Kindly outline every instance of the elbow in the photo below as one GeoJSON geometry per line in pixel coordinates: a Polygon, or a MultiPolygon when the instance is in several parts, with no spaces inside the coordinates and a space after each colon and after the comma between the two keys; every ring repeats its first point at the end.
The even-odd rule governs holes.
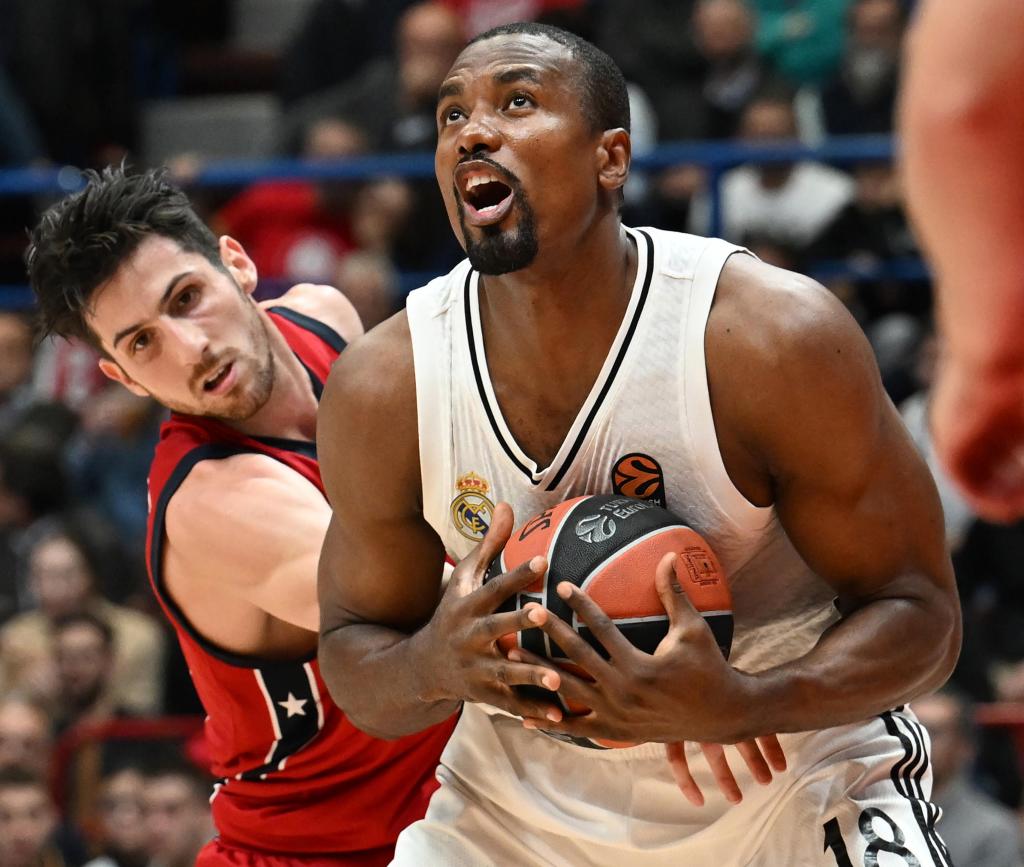
{"type": "Polygon", "coordinates": [[[959,602],[955,594],[943,604],[942,614],[934,618],[932,627],[937,638],[935,649],[935,660],[930,677],[926,680],[924,692],[931,692],[945,684],[955,669],[961,649],[963,628],[959,602]]]}

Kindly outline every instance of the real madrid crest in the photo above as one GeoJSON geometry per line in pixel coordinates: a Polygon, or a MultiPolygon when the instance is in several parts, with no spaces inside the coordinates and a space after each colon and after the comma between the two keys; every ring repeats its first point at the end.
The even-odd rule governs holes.
{"type": "Polygon", "coordinates": [[[451,504],[451,512],[454,525],[461,535],[473,541],[481,541],[489,528],[495,505],[488,497],[490,486],[486,480],[472,471],[458,477],[456,484],[457,493],[451,504]]]}

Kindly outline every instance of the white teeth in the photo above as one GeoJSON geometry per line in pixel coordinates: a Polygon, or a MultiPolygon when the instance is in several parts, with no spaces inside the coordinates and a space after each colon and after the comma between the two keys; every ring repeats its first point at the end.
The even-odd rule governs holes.
{"type": "Polygon", "coordinates": [[[470,177],[467,181],[465,187],[466,192],[481,184],[495,182],[499,182],[498,178],[492,174],[478,174],[470,177]]]}

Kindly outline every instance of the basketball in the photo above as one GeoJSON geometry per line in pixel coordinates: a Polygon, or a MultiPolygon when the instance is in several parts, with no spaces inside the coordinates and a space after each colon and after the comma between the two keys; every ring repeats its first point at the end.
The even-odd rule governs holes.
{"type": "MultiPolygon", "coordinates": [[[[710,628],[723,655],[729,656],[733,631],[731,595],[722,568],[709,545],[677,516],[649,501],[614,495],[591,495],[567,500],[530,518],[514,532],[500,555],[491,563],[484,582],[542,554],[550,565],[544,576],[506,601],[499,610],[511,612],[535,601],[568,623],[603,656],[608,654],[555,591],[561,581],[576,584],[597,603],[635,647],[652,654],[668,632],[669,620],[655,587],[655,569],[666,553],[680,554],[680,578],[684,591],[710,628]]],[[[539,627],[504,636],[498,643],[505,652],[518,647],[586,676],[539,627]]],[[[604,748],[632,744],[588,741],[583,745],[604,748]]],[[[586,709],[569,706],[559,697],[564,713],[580,713],[586,709]]]]}

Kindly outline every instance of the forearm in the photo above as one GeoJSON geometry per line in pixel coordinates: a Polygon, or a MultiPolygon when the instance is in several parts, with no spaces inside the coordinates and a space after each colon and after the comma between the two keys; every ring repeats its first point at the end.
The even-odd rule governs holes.
{"type": "Polygon", "coordinates": [[[828,629],[810,652],[801,658],[744,678],[746,691],[736,717],[740,731],[732,733],[734,740],[776,733],[816,730],[860,721],[906,702],[943,684],[953,669],[960,647],[960,617],[955,601],[948,601],[886,598],[864,604],[828,629]]]}
{"type": "Polygon", "coordinates": [[[319,649],[321,671],[333,699],[357,727],[374,736],[386,739],[396,738],[423,730],[448,718],[461,705],[458,700],[442,697],[432,674],[438,670],[425,645],[425,627],[410,635],[387,627],[365,624],[351,624],[321,633],[319,649]]]}

